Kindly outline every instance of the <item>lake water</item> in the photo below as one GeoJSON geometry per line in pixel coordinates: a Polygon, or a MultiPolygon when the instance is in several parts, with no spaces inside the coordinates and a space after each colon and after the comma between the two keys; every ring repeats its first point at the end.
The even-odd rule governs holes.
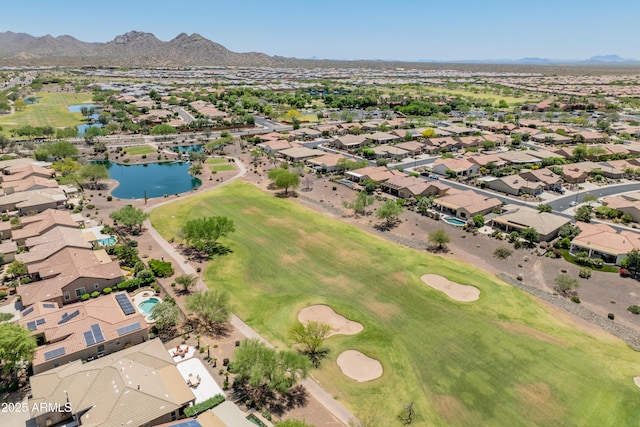
{"type": "MultiPolygon", "coordinates": [[[[97,109],[99,106],[95,104],[76,104],[67,107],[70,112],[75,112],[80,113],[83,107],[97,109]]],[[[98,127],[102,127],[102,124],[98,123],[87,123],[76,126],[78,130],[78,136],[83,136],[87,128],[94,126],[98,127]]],[[[97,120],[99,116],[99,111],[87,117],[91,119],[97,120]]]]}
{"type": "Polygon", "coordinates": [[[198,152],[202,152],[203,150],[203,145],[201,144],[195,144],[193,145],[175,146],[171,147],[171,150],[177,153],[183,153],[198,152]]]}
{"type": "Polygon", "coordinates": [[[124,199],[144,199],[145,191],[148,198],[160,197],[187,192],[200,187],[202,183],[200,179],[194,177],[189,174],[190,163],[184,162],[167,162],[136,165],[123,165],[106,161],[97,163],[104,164],[108,169],[110,178],[118,181],[120,185],[111,192],[113,197],[124,199]]]}

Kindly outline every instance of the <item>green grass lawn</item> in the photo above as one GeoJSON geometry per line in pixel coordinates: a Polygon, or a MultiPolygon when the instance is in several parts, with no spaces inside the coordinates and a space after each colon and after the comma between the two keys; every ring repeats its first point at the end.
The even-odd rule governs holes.
{"type": "Polygon", "coordinates": [[[3,128],[3,133],[10,134],[13,129],[29,125],[36,127],[40,127],[49,125],[55,128],[74,127],[80,124],[84,123],[81,113],[73,113],[68,111],[67,107],[71,105],[85,103],[91,103],[91,94],[83,93],[53,93],[41,92],[34,95],[41,98],[38,103],[28,104],[25,110],[17,112],[12,115],[4,116],[0,118],[0,124],[3,128]]]}
{"type": "Polygon", "coordinates": [[[214,164],[227,163],[228,161],[229,160],[225,158],[216,157],[212,158],[208,158],[206,161],[207,164],[214,164]]]}
{"type": "Polygon", "coordinates": [[[426,92],[443,94],[448,95],[466,97],[474,99],[480,99],[485,101],[490,100],[495,104],[503,100],[510,105],[514,105],[532,102],[538,102],[540,101],[530,98],[523,98],[490,93],[478,93],[471,91],[431,87],[425,87],[424,89],[426,92]]]}
{"type": "Polygon", "coordinates": [[[218,172],[234,170],[235,169],[233,164],[221,164],[219,165],[211,166],[211,171],[218,172]]]}
{"type": "Polygon", "coordinates": [[[559,249],[561,253],[564,260],[572,264],[576,265],[580,267],[588,268],[595,271],[609,272],[618,274],[620,269],[618,266],[605,264],[602,268],[593,268],[578,264],[575,260],[574,256],[570,254],[569,249],[559,249]]]}
{"type": "Polygon", "coordinates": [[[150,146],[146,145],[141,145],[139,146],[135,146],[127,148],[124,150],[127,155],[146,155],[154,153],[156,153],[156,149],[150,146]]]}
{"type": "Polygon", "coordinates": [[[527,294],[470,265],[392,244],[360,229],[263,192],[246,183],[236,182],[228,186],[155,209],[151,214],[152,223],[165,238],[175,238],[184,219],[221,214],[234,220],[237,229],[226,242],[233,252],[212,260],[204,274],[209,287],[228,290],[236,313],[278,347],[287,347],[287,332],[302,307],[324,302],[341,314],[364,325],[364,331],[355,336],[334,336],[325,341],[332,351],[320,370],[312,373],[322,387],[362,417],[375,417],[381,426],[399,425],[396,417],[407,403],[414,402],[415,416],[412,426],[452,425],[491,426],[556,425],[636,425],[640,406],[640,390],[633,384],[632,377],[640,374],[640,355],[621,341],[598,330],[588,334],[566,325],[568,316],[547,311],[527,294]],[[380,379],[360,384],[343,376],[334,360],[345,349],[356,349],[381,361],[385,373],[380,379]],[[419,277],[426,273],[441,274],[454,281],[475,286],[482,291],[479,302],[459,303],[425,285],[419,277]]]}

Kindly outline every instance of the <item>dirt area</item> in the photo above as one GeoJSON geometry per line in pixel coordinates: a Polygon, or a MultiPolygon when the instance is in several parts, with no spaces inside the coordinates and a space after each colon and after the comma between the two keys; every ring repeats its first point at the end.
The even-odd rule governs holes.
{"type": "Polygon", "coordinates": [[[457,301],[466,302],[477,301],[480,296],[480,291],[476,288],[472,286],[459,284],[439,275],[431,274],[426,274],[420,277],[422,281],[429,286],[444,293],[449,297],[457,301]]]}
{"type": "Polygon", "coordinates": [[[337,363],[344,375],[359,382],[365,382],[374,380],[382,376],[383,370],[381,363],[377,360],[369,357],[358,351],[354,350],[346,350],[337,357],[337,363]]]}
{"type": "Polygon", "coordinates": [[[328,324],[331,328],[331,331],[327,337],[339,334],[350,335],[354,335],[360,333],[364,328],[362,324],[350,320],[338,314],[330,307],[326,305],[314,305],[302,309],[298,315],[298,320],[303,324],[307,322],[312,321],[328,324]]]}

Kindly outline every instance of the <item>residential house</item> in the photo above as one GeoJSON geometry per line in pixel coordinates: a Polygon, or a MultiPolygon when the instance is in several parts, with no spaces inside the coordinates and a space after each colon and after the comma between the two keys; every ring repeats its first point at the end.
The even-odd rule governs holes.
{"type": "Polygon", "coordinates": [[[383,182],[391,178],[396,175],[405,175],[399,172],[394,172],[383,166],[376,167],[370,166],[346,172],[346,178],[351,181],[355,182],[360,183],[370,180],[374,181],[378,183],[383,182]]]}
{"type": "Polygon", "coordinates": [[[294,147],[282,150],[279,151],[279,155],[284,158],[291,161],[296,162],[300,162],[313,157],[316,157],[322,154],[322,152],[317,150],[299,146],[294,146],[294,147]]]}
{"type": "Polygon", "coordinates": [[[80,225],[72,216],[71,212],[64,210],[48,209],[40,213],[32,216],[24,216],[19,218],[20,222],[19,228],[13,230],[9,230],[9,235],[3,234],[4,238],[11,237],[17,244],[21,246],[25,245],[27,239],[42,235],[53,228],[60,227],[64,227],[70,229],[77,229],[80,225]]]}
{"type": "Polygon", "coordinates": [[[308,165],[317,171],[322,172],[336,172],[339,168],[339,163],[340,159],[345,159],[347,158],[340,154],[328,153],[322,153],[322,155],[318,157],[312,158],[307,159],[306,162],[308,165]]]}
{"type": "Polygon", "coordinates": [[[478,214],[485,215],[501,207],[502,203],[499,199],[492,197],[488,197],[471,190],[464,190],[445,195],[434,200],[434,205],[441,211],[454,215],[459,218],[465,219],[469,219],[478,214]]]}
{"type": "Polygon", "coordinates": [[[496,153],[497,156],[504,160],[509,164],[531,164],[535,165],[541,163],[541,161],[538,157],[528,154],[528,151],[507,151],[505,152],[500,152],[496,153]]]}
{"type": "Polygon", "coordinates": [[[603,205],[616,210],[625,214],[629,214],[634,222],[640,222],[640,192],[635,192],[633,193],[628,193],[617,195],[604,197],[602,200],[603,205]]]}
{"type": "Polygon", "coordinates": [[[344,150],[353,150],[364,146],[369,145],[369,141],[365,135],[355,135],[347,134],[333,139],[330,144],[334,147],[344,150]]]}
{"type": "Polygon", "coordinates": [[[447,136],[443,137],[429,138],[425,140],[425,151],[429,153],[434,153],[440,151],[451,151],[461,147],[461,143],[452,137],[447,136]]]}
{"type": "Polygon", "coordinates": [[[409,156],[409,152],[400,148],[395,145],[388,145],[384,144],[386,145],[381,145],[373,147],[372,149],[374,152],[376,158],[390,158],[396,160],[405,158],[409,156]]]}
{"type": "Polygon", "coordinates": [[[542,193],[543,189],[543,185],[535,182],[530,182],[517,175],[509,175],[500,178],[494,177],[485,177],[480,180],[485,183],[486,187],[496,191],[512,195],[520,195],[524,194],[535,195],[542,193]]]}
{"type": "Polygon", "coordinates": [[[257,146],[261,147],[267,154],[275,153],[292,148],[294,146],[287,140],[277,139],[275,140],[266,140],[268,141],[258,143],[257,146]]]}
{"type": "Polygon", "coordinates": [[[577,222],[575,225],[582,231],[571,241],[570,253],[574,255],[580,252],[587,252],[588,256],[594,258],[601,258],[604,262],[619,265],[631,250],[636,249],[640,249],[640,234],[632,231],[617,231],[609,225],[602,223],[591,223],[577,222]]]}
{"type": "Polygon", "coordinates": [[[576,167],[576,164],[570,164],[566,165],[561,166],[563,173],[563,180],[568,183],[574,184],[577,183],[581,183],[585,182],[588,176],[588,171],[576,167]]]}
{"type": "Polygon", "coordinates": [[[31,393],[28,403],[32,419],[27,422],[37,426],[57,425],[61,423],[109,427],[155,425],[179,419],[185,408],[195,402],[195,396],[178,370],[174,361],[159,339],[153,339],[87,363],[77,360],[30,377],[31,393]],[[68,405],[70,411],[58,410],[68,405]]]}
{"type": "Polygon", "coordinates": [[[380,144],[387,144],[400,141],[404,138],[393,134],[385,132],[375,132],[375,133],[364,135],[371,143],[380,144]]]}
{"type": "Polygon", "coordinates": [[[556,174],[546,167],[542,169],[522,169],[518,175],[528,182],[536,183],[540,183],[543,185],[543,189],[547,191],[560,191],[562,188],[562,183],[563,181],[561,176],[556,174]]]}
{"type": "Polygon", "coordinates": [[[538,133],[531,136],[531,140],[537,143],[552,144],[557,145],[564,144],[568,144],[573,142],[573,138],[555,133],[538,133]]]}
{"type": "Polygon", "coordinates": [[[28,306],[37,302],[46,301],[56,302],[59,306],[79,301],[82,295],[96,291],[101,293],[106,287],[113,288],[124,279],[124,275],[117,261],[112,260],[103,249],[97,250],[82,248],[67,247],[41,261],[28,265],[28,272],[35,280],[28,284],[23,284],[17,288],[17,292],[21,299],[24,306],[28,306]]]}
{"type": "Polygon", "coordinates": [[[538,232],[539,236],[538,241],[550,241],[557,237],[560,228],[566,224],[570,223],[570,219],[553,213],[540,212],[533,208],[520,206],[508,210],[495,218],[491,219],[490,224],[493,227],[502,229],[507,233],[514,231],[520,232],[528,228],[533,228],[538,232]]]}
{"type": "Polygon", "coordinates": [[[465,158],[439,158],[432,164],[431,168],[433,172],[440,175],[447,176],[447,171],[450,170],[458,177],[464,177],[477,174],[479,170],[479,166],[465,158]]]}
{"type": "Polygon", "coordinates": [[[147,324],[143,315],[136,310],[126,292],[118,292],[91,299],[85,302],[67,305],[60,307],[54,302],[40,302],[32,305],[21,313],[21,317],[18,323],[28,329],[40,344],[35,351],[32,365],[34,375],[78,359],[92,360],[143,342],[149,339],[147,324]]]}
{"type": "Polygon", "coordinates": [[[46,188],[42,189],[19,192],[0,196],[0,212],[10,212],[14,211],[21,215],[32,213],[38,213],[50,209],[57,209],[63,207],[68,198],[62,189],[56,188],[46,188]]]}
{"type": "Polygon", "coordinates": [[[416,156],[422,154],[424,150],[424,144],[414,141],[409,141],[405,142],[402,142],[394,145],[398,148],[404,150],[408,152],[410,156],[416,156]]]}
{"type": "Polygon", "coordinates": [[[468,161],[478,165],[479,167],[484,168],[495,168],[499,169],[505,166],[507,162],[499,157],[495,154],[489,154],[467,153],[469,154],[465,157],[468,161]]]}
{"type": "Polygon", "coordinates": [[[422,197],[437,196],[445,194],[448,189],[452,188],[445,184],[435,181],[429,182],[419,178],[402,175],[397,175],[381,183],[380,188],[384,191],[392,195],[402,198],[407,199],[418,196],[422,197]]]}

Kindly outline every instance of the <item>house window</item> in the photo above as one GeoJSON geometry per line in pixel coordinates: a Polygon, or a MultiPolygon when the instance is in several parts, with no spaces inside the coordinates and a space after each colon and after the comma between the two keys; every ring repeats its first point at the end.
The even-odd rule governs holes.
{"type": "Polygon", "coordinates": [[[75,289],[75,293],[76,297],[81,297],[84,293],[85,295],[86,291],[84,287],[80,288],[75,289]]]}
{"type": "Polygon", "coordinates": [[[105,349],[105,346],[103,345],[99,345],[97,349],[97,350],[99,353],[103,353],[105,349]]]}
{"type": "Polygon", "coordinates": [[[69,300],[70,298],[70,293],[67,291],[65,291],[64,294],[64,300],[69,300]]]}
{"type": "Polygon", "coordinates": [[[97,290],[99,287],[100,286],[99,283],[94,283],[94,290],[97,290]]]}

